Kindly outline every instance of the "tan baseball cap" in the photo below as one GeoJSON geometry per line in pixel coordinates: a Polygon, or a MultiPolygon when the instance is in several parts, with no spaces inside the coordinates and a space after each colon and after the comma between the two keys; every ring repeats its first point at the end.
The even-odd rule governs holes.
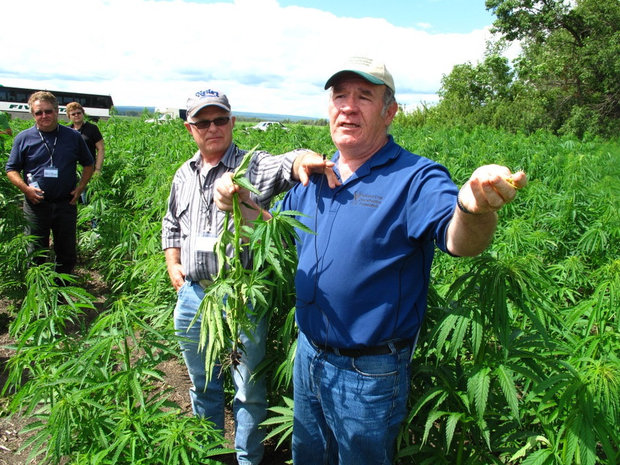
{"type": "Polygon", "coordinates": [[[324,88],[329,89],[343,73],[351,72],[357,74],[371,83],[377,85],[387,85],[395,94],[395,88],[393,78],[391,74],[383,63],[377,61],[371,58],[355,56],[348,59],[343,66],[328,79],[324,88]]]}

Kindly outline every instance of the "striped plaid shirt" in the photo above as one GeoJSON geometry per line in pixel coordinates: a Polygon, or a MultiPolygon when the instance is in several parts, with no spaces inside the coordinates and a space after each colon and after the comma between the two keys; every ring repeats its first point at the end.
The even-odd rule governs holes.
{"type": "MultiPolygon", "coordinates": [[[[226,172],[233,172],[241,162],[247,151],[241,150],[233,142],[218,164],[205,173],[201,172],[203,163],[199,151],[178,169],[173,179],[168,204],[168,208],[162,223],[162,248],[181,248],[181,261],[187,279],[194,281],[212,278],[218,271],[217,260],[212,250],[206,251],[202,241],[206,238],[212,239],[220,235],[226,213],[218,209],[214,202],[213,195],[214,182],[226,172]]],[[[271,200],[274,196],[291,188],[295,182],[291,178],[293,163],[298,153],[294,152],[274,156],[266,152],[256,152],[245,175],[262,194],[258,197],[251,193],[252,199],[265,209],[269,208],[271,200]]]]}

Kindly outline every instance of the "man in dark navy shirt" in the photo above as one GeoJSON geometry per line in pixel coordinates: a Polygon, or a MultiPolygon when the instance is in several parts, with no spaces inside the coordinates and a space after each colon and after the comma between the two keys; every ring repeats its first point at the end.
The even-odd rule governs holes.
{"type": "MultiPolygon", "coordinates": [[[[58,273],[72,273],[77,260],[76,245],[77,201],[84,190],[94,171],[94,160],[79,132],[58,124],[58,103],[56,98],[51,92],[39,91],[31,96],[28,103],[35,122],[34,126],[19,133],[15,138],[9,158],[6,165],[8,179],[25,194],[24,213],[29,225],[28,233],[36,237],[36,248],[44,251],[49,248],[50,232],[53,236],[56,267],[58,273]],[[83,166],[81,176],[78,183],[76,171],[78,163],[83,166]]],[[[36,257],[36,263],[41,263],[44,258],[36,257]]]]}

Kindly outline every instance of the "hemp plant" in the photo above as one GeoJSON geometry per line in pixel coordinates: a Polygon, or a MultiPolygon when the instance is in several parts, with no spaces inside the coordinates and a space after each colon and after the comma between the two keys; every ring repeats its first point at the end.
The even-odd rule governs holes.
{"type": "MultiPolygon", "coordinates": [[[[296,263],[294,241],[296,237],[295,228],[306,229],[295,217],[300,212],[274,210],[271,220],[265,221],[257,210],[257,218],[249,225],[243,220],[239,195],[234,193],[232,213],[227,211],[222,231],[213,249],[218,259],[218,273],[206,291],[192,324],[200,320],[199,350],[205,352],[205,368],[208,377],[212,376],[214,368],[219,364],[222,368],[239,366],[244,348],[241,339],[242,332],[250,338],[259,321],[270,317],[270,311],[274,306],[272,297],[282,295],[290,286],[296,263]],[[251,256],[251,266],[246,265],[251,256]]],[[[247,153],[232,177],[233,182],[255,194],[261,194],[245,176],[255,152],[256,147],[247,153]]]]}

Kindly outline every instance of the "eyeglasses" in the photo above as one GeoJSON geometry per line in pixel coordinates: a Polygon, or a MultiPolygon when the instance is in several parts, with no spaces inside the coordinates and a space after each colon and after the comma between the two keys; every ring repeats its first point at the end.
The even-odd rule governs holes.
{"type": "Polygon", "coordinates": [[[188,123],[199,129],[206,129],[210,127],[211,123],[215,124],[215,126],[225,126],[229,121],[231,117],[227,116],[225,117],[218,117],[212,120],[207,120],[207,119],[195,122],[188,123]]]}
{"type": "Polygon", "coordinates": [[[82,112],[80,111],[76,111],[78,112],[74,112],[70,113],[70,116],[77,116],[82,114],[82,112]]]}
{"type": "Polygon", "coordinates": [[[44,113],[47,115],[49,115],[53,113],[55,111],[52,109],[48,109],[44,110],[41,110],[34,112],[35,117],[36,116],[40,116],[44,113]]]}

